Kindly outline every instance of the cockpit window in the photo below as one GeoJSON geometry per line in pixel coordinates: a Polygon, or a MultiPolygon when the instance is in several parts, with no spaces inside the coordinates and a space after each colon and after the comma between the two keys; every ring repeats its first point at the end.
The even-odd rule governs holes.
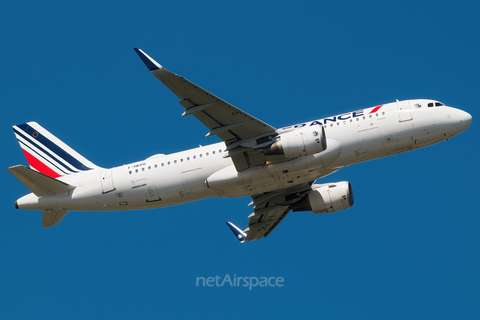
{"type": "Polygon", "coordinates": [[[433,103],[428,103],[428,107],[434,107],[434,106],[436,107],[441,106],[445,106],[444,104],[440,102],[434,102],[436,103],[431,102],[433,103]]]}

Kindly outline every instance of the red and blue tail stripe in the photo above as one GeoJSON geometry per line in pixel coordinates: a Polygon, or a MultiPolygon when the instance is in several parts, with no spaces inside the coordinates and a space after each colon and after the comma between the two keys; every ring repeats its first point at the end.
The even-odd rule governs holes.
{"type": "Polygon", "coordinates": [[[91,170],[98,167],[72,149],[49,132],[38,124],[34,122],[30,122],[12,127],[14,132],[31,168],[49,176],[55,178],[65,175],[91,170]]]}

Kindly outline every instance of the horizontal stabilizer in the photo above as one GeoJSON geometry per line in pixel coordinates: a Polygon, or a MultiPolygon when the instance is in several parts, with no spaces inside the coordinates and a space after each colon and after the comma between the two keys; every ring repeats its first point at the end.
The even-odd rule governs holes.
{"type": "Polygon", "coordinates": [[[244,232],[235,225],[234,224],[230,222],[226,222],[227,225],[234,234],[238,240],[242,243],[244,243],[246,237],[246,233],[244,232]]]}
{"type": "Polygon", "coordinates": [[[32,192],[38,197],[51,196],[58,194],[64,193],[69,191],[75,189],[75,186],[70,185],[24,166],[22,165],[18,165],[6,169],[10,171],[10,172],[32,192]]]}
{"type": "Polygon", "coordinates": [[[44,228],[53,226],[59,223],[65,216],[69,211],[60,209],[61,210],[45,210],[43,211],[42,220],[42,227],[44,228]]]}

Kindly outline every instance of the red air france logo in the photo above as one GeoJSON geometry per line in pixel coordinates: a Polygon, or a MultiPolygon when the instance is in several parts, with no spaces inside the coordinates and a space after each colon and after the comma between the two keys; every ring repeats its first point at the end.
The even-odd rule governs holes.
{"type": "Polygon", "coordinates": [[[378,105],[380,106],[375,107],[369,114],[375,113],[379,111],[378,110],[384,105],[378,105]]]}

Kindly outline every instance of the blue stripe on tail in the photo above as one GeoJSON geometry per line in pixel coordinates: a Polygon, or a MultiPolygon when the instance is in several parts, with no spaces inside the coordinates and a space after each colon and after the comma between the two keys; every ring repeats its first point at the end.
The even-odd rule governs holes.
{"type": "MultiPolygon", "coordinates": [[[[78,170],[83,171],[91,170],[93,169],[86,166],[64,150],[51,141],[33,128],[29,125],[25,123],[26,124],[17,125],[17,127],[21,129],[26,133],[28,137],[31,137],[41,143],[46,147],[52,152],[62,159],[62,160],[78,170]]],[[[62,163],[62,161],[58,161],[58,159],[34,142],[34,140],[30,138],[30,142],[33,144],[40,150],[51,157],[57,162],[62,163]]]]}

